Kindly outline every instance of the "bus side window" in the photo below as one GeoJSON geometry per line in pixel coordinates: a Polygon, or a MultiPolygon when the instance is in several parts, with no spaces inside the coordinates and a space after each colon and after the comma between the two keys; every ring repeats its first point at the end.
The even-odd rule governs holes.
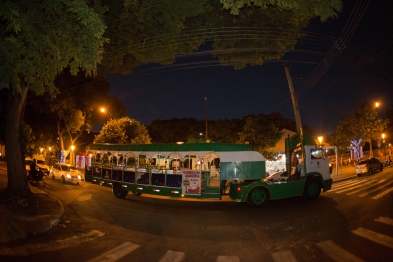
{"type": "Polygon", "coordinates": [[[98,162],[98,164],[101,160],[101,154],[99,153],[97,153],[95,158],[95,162],[98,162]]]}
{"type": "Polygon", "coordinates": [[[136,162],[134,157],[128,157],[127,161],[126,162],[126,166],[131,167],[135,166],[135,162],[136,162]]]}

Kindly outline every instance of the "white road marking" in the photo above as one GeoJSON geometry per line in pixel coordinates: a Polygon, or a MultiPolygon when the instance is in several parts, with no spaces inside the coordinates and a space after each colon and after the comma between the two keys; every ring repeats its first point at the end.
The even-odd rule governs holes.
{"type": "Polygon", "coordinates": [[[291,251],[283,251],[281,252],[276,252],[272,254],[272,257],[275,262],[297,262],[296,258],[294,256],[291,251]]]}
{"type": "Polygon", "coordinates": [[[393,180],[391,181],[390,182],[379,187],[373,190],[367,192],[363,194],[359,195],[359,197],[363,197],[379,190],[393,183],[393,180]]]}
{"type": "Polygon", "coordinates": [[[355,191],[349,192],[351,193],[346,193],[346,195],[349,195],[357,193],[361,191],[363,191],[372,187],[376,186],[378,184],[382,183],[386,181],[384,178],[383,180],[382,180],[377,183],[366,187],[362,187],[361,189],[355,191]]]}
{"type": "Polygon", "coordinates": [[[89,262],[99,262],[103,261],[108,262],[116,261],[140,247],[139,245],[128,242],[126,242],[108,251],[93,259],[88,261],[89,262]]]}
{"type": "Polygon", "coordinates": [[[349,180],[347,181],[343,181],[335,183],[332,185],[332,188],[336,187],[340,187],[340,186],[348,184],[351,184],[357,181],[353,180],[349,180]]]}
{"type": "Polygon", "coordinates": [[[357,257],[353,254],[344,249],[343,249],[332,241],[331,240],[327,240],[327,241],[317,243],[316,245],[320,248],[333,260],[337,262],[362,262],[365,261],[357,257]]]}
{"type": "Polygon", "coordinates": [[[389,236],[387,236],[361,227],[357,229],[352,231],[352,233],[365,238],[374,242],[385,246],[391,249],[393,249],[393,238],[389,236]]]}
{"type": "Polygon", "coordinates": [[[164,256],[158,261],[161,262],[179,262],[183,260],[185,256],[185,253],[183,252],[177,252],[170,250],[168,250],[164,256]]]}
{"type": "Polygon", "coordinates": [[[338,190],[346,188],[351,187],[355,185],[360,184],[365,182],[365,180],[361,180],[363,181],[358,181],[342,186],[329,190],[329,192],[333,192],[338,190]]]}
{"type": "Polygon", "coordinates": [[[386,224],[391,225],[393,225],[393,219],[386,217],[380,217],[376,219],[375,220],[375,221],[386,224]]]}
{"type": "Polygon", "coordinates": [[[393,192],[393,187],[390,188],[377,195],[371,198],[374,199],[378,199],[387,194],[391,192],[392,190],[393,192]]]}
{"type": "Polygon", "coordinates": [[[216,261],[219,262],[240,262],[240,258],[237,256],[218,256],[216,261]]]}
{"type": "Polygon", "coordinates": [[[355,186],[342,190],[336,192],[336,193],[340,193],[353,190],[354,189],[358,188],[371,183],[375,183],[376,180],[371,180],[373,181],[369,181],[365,183],[355,186]]]}

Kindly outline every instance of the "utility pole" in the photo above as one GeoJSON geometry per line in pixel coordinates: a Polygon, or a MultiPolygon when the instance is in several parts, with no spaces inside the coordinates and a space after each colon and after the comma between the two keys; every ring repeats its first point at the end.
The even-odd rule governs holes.
{"type": "Polygon", "coordinates": [[[283,65],[286,75],[290,91],[293,107],[295,118],[296,125],[297,131],[298,132],[302,129],[302,125],[300,115],[299,109],[297,101],[296,94],[295,94],[291,78],[290,76],[288,67],[285,65],[283,65]]]}
{"type": "Polygon", "coordinates": [[[205,136],[206,142],[207,144],[209,140],[208,139],[208,112],[207,97],[205,97],[205,136]]]}

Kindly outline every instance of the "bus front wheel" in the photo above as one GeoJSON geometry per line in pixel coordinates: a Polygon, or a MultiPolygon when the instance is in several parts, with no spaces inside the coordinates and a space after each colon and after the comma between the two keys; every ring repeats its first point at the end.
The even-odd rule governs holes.
{"type": "Polygon", "coordinates": [[[122,188],[121,184],[116,183],[115,185],[114,183],[112,190],[115,196],[115,197],[120,198],[125,198],[127,196],[128,192],[128,191],[122,189],[122,188]]]}
{"type": "Polygon", "coordinates": [[[269,194],[266,188],[262,187],[253,187],[255,188],[251,189],[247,197],[247,202],[250,206],[255,207],[261,206],[266,203],[269,199],[269,194]]]}
{"type": "Polygon", "coordinates": [[[309,199],[316,199],[319,197],[321,190],[321,186],[318,180],[316,179],[310,179],[306,181],[306,183],[304,191],[304,196],[309,199]]]}

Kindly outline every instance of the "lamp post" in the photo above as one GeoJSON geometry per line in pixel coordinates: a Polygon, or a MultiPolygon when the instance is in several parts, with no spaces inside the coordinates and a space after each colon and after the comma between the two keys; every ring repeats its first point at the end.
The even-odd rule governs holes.
{"type": "Polygon", "coordinates": [[[206,143],[208,143],[209,142],[208,137],[208,110],[207,97],[205,97],[205,135],[206,143]]]}
{"type": "Polygon", "coordinates": [[[73,145],[71,145],[71,152],[70,159],[71,157],[70,162],[71,163],[69,164],[74,165],[74,152],[75,146],[73,145]]]}
{"type": "MultiPolygon", "coordinates": [[[[374,157],[373,153],[372,144],[372,140],[370,137],[369,141],[370,147],[370,158],[374,157]]],[[[373,108],[378,108],[380,104],[378,101],[376,102],[375,103],[375,107],[373,108]]]]}

